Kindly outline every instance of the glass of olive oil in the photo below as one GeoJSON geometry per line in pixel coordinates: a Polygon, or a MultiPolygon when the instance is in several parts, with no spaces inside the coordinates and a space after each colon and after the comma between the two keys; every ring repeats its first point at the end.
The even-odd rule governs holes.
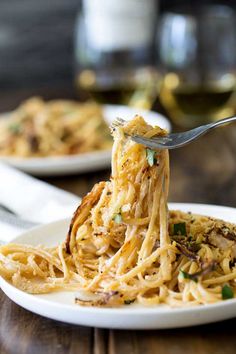
{"type": "Polygon", "coordinates": [[[163,74],[163,78],[160,93],[160,100],[168,112],[174,123],[183,128],[191,128],[211,121],[229,116],[234,113],[234,107],[233,103],[236,84],[236,50],[235,27],[235,15],[233,10],[226,6],[215,5],[207,6],[200,6],[197,8],[189,9],[188,13],[175,12],[165,14],[161,21],[158,46],[159,54],[159,62],[161,66],[163,74]]]}

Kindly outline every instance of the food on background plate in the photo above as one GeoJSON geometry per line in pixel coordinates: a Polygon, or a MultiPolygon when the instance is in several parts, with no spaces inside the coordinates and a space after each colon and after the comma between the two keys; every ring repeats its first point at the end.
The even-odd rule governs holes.
{"type": "Polygon", "coordinates": [[[112,175],[109,181],[96,184],[75,212],[65,242],[56,247],[49,248],[18,244],[10,244],[0,247],[0,274],[17,288],[32,294],[39,294],[62,290],[75,291],[75,303],[86,306],[118,306],[138,303],[145,306],[152,305],[167,304],[174,307],[206,304],[233,298],[235,291],[236,267],[236,225],[209,217],[176,211],[168,211],[167,203],[169,184],[169,156],[167,150],[151,150],[131,140],[130,135],[137,134],[147,137],[163,136],[167,133],[158,127],[152,127],[146,124],[142,117],[136,116],[133,120],[113,128],[112,175]]]}
{"type": "Polygon", "coordinates": [[[45,101],[40,98],[35,97],[29,99],[21,104],[17,109],[0,117],[0,156],[29,157],[40,157],[51,156],[72,155],[99,150],[107,150],[111,148],[113,142],[110,138],[109,129],[104,120],[102,106],[94,103],[79,103],[75,101],[65,100],[59,100],[45,101]]]}

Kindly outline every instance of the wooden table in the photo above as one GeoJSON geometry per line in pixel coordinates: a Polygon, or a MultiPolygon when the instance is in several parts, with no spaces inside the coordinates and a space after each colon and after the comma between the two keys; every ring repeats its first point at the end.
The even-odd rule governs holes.
{"type": "MultiPolygon", "coordinates": [[[[68,325],[47,319],[31,313],[14,304],[1,292],[0,297],[0,354],[7,354],[69,354],[73,353],[90,354],[173,354],[234,354],[236,350],[236,337],[235,333],[236,319],[213,324],[185,329],[154,331],[129,331],[105,330],[68,325]]],[[[187,147],[171,152],[171,176],[170,201],[183,202],[198,202],[232,206],[236,206],[236,126],[231,126],[214,131],[187,147]]],[[[56,178],[47,178],[46,181],[64,189],[82,196],[87,193],[95,182],[109,177],[109,170],[93,173],[75,176],[56,178]]]]}

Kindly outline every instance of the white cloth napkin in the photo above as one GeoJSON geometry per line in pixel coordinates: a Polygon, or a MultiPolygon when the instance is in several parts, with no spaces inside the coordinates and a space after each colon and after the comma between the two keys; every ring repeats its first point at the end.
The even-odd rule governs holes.
{"type": "MultiPolygon", "coordinates": [[[[0,162],[0,204],[9,209],[24,219],[37,223],[46,223],[68,217],[71,217],[76,208],[80,202],[80,198],[73,194],[62,190],[39,180],[19,171],[14,168],[0,162]]],[[[16,236],[18,233],[22,232],[22,228],[12,224],[2,218],[0,213],[0,240],[4,241],[9,240],[16,236]]]]}

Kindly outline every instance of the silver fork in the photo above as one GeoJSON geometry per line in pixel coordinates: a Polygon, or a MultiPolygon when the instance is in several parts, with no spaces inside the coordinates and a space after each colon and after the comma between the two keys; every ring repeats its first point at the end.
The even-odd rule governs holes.
{"type": "MultiPolygon", "coordinates": [[[[139,135],[134,135],[130,138],[137,143],[144,145],[152,149],[173,149],[181,147],[189,143],[210,131],[211,130],[222,125],[236,121],[236,116],[232,116],[234,117],[229,117],[215,122],[200,126],[191,130],[183,132],[177,133],[171,133],[163,137],[146,138],[139,135]]],[[[123,125],[125,121],[119,118],[112,125],[114,128],[119,125],[123,125]]]]}
{"type": "MultiPolygon", "coordinates": [[[[0,205],[0,221],[6,224],[9,224],[17,228],[19,228],[22,230],[26,230],[36,226],[37,225],[36,223],[25,220],[20,217],[16,216],[16,215],[9,211],[9,209],[4,207],[5,206],[0,205]]],[[[0,239],[0,246],[6,243],[6,242],[1,240],[1,237],[0,239]]]]}

